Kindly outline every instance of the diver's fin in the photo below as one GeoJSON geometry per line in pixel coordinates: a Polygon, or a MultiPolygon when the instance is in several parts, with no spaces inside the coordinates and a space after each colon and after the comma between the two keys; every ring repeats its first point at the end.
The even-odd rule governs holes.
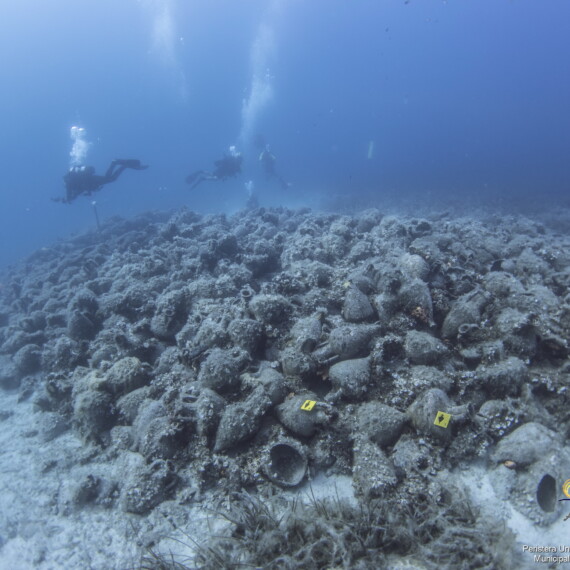
{"type": "Polygon", "coordinates": [[[140,160],[136,159],[116,159],[114,162],[119,165],[121,165],[127,168],[129,168],[139,170],[143,170],[149,167],[147,166],[149,165],[141,165],[140,160]]]}

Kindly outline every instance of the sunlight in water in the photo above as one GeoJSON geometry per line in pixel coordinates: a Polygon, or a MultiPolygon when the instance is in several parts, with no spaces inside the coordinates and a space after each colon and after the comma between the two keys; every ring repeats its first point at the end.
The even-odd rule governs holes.
{"type": "Polygon", "coordinates": [[[150,14],[152,24],[151,35],[151,46],[150,53],[158,58],[161,64],[172,71],[174,76],[181,99],[185,101],[187,97],[186,77],[177,50],[177,44],[183,45],[183,38],[179,37],[175,22],[174,8],[172,0],[146,0],[145,5],[147,10],[150,14]]]}
{"type": "Polygon", "coordinates": [[[282,4],[280,0],[275,0],[270,6],[264,18],[259,27],[251,48],[251,57],[252,77],[248,96],[242,102],[242,124],[239,139],[241,145],[245,146],[250,142],[260,115],[273,98],[273,77],[270,71],[270,67],[275,54],[276,42],[273,22],[279,14],[282,4]]]}

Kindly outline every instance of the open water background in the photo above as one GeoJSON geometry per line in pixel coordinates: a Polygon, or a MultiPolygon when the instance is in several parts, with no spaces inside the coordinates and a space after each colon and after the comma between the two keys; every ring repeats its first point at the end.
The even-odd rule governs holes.
{"type": "Polygon", "coordinates": [[[0,268],[39,248],[95,226],[91,198],[81,198],[69,206],[49,200],[64,193],[62,178],[70,164],[71,126],[85,128],[86,154],[80,159],[103,172],[114,157],[136,157],[152,166],[143,173],[129,171],[95,197],[100,218],[135,215],[146,210],[186,207],[201,212],[236,211],[247,199],[244,182],[252,180],[261,205],[317,205],[333,197],[356,204],[375,200],[379,206],[395,197],[404,203],[467,204],[476,199],[491,206],[559,209],[568,203],[570,172],[570,47],[570,4],[565,0],[354,0],[49,0],[21,0],[0,5],[0,154],[2,177],[0,184],[0,268]],[[204,185],[191,193],[183,180],[190,171],[209,167],[231,144],[237,144],[245,157],[243,176],[224,183],[204,185]],[[278,171],[292,184],[287,192],[263,179],[252,140],[262,132],[277,158],[278,171]]]}

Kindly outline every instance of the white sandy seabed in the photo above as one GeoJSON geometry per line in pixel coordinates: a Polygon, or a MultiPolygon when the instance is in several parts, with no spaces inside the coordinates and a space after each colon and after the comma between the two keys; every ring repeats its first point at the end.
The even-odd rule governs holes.
{"type": "MultiPolygon", "coordinates": [[[[0,570],[39,570],[79,569],[108,570],[137,569],[141,558],[141,543],[156,541],[155,549],[164,553],[175,552],[179,561],[192,554],[192,539],[199,542],[210,533],[219,531],[222,523],[195,503],[179,506],[185,513],[184,533],[180,533],[156,508],[147,518],[126,514],[116,508],[95,507],[79,509],[71,507],[70,484],[99,471],[119,480],[129,467],[127,460],[99,463],[70,431],[49,442],[42,441],[41,431],[37,426],[42,414],[34,413],[31,402],[17,402],[17,394],[2,392],[0,400],[0,570]]],[[[499,515],[517,535],[519,552],[523,552],[523,546],[551,546],[570,545],[570,521],[561,517],[549,527],[537,527],[496,495],[484,467],[473,467],[456,474],[470,491],[482,514],[499,515]]],[[[318,477],[311,482],[311,494],[318,498],[329,495],[349,499],[353,496],[350,477],[318,477]]],[[[525,568],[550,567],[546,564],[535,563],[533,553],[525,552],[525,568]]],[[[308,496],[306,487],[300,491],[308,496]]]]}

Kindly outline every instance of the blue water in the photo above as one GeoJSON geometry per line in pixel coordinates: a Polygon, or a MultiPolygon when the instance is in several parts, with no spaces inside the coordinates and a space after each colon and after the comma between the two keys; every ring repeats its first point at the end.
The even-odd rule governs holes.
{"type": "Polygon", "coordinates": [[[357,199],[360,195],[393,196],[411,200],[433,195],[454,200],[506,198],[514,203],[530,197],[555,208],[568,203],[570,172],[570,3],[566,0],[200,0],[20,0],[0,6],[0,153],[3,173],[0,189],[0,268],[56,240],[94,227],[93,199],[101,219],[135,215],[146,210],[186,207],[201,212],[232,211],[243,206],[247,198],[244,182],[252,180],[261,204],[311,205],[332,194],[357,199]],[[84,127],[88,148],[84,161],[102,173],[114,157],[138,158],[152,166],[145,172],[128,171],[92,198],[82,197],[69,206],[49,200],[64,193],[62,177],[70,166],[71,126],[84,127]],[[190,171],[209,167],[232,144],[237,144],[245,155],[243,176],[221,183],[206,183],[191,193],[183,180],[190,171]],[[286,191],[263,177],[252,140],[262,132],[277,158],[278,171],[292,184],[286,191]]]}

